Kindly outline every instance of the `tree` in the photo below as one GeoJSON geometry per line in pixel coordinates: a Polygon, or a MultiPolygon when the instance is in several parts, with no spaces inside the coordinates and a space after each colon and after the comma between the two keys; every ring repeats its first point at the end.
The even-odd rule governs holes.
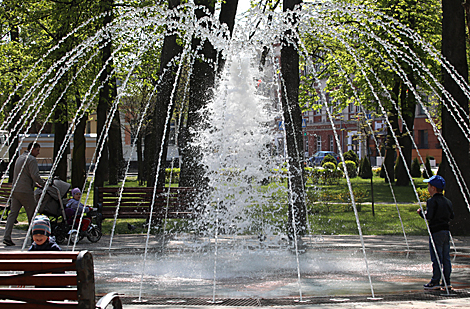
{"type": "Polygon", "coordinates": [[[360,173],[359,176],[364,179],[371,179],[372,177],[372,171],[370,162],[368,158],[369,157],[364,157],[361,161],[360,169],[360,173]]]}
{"type": "Polygon", "coordinates": [[[417,157],[412,161],[410,173],[412,177],[416,178],[421,177],[421,173],[420,164],[417,157]]]}
{"type": "MultiPolygon", "coordinates": [[[[104,134],[105,128],[105,123],[109,109],[114,99],[116,85],[112,78],[109,77],[112,71],[113,63],[111,59],[112,49],[112,42],[110,38],[105,38],[102,43],[104,46],[101,51],[101,65],[106,67],[99,78],[100,82],[103,86],[100,90],[97,109],[97,136],[96,147],[101,150],[99,161],[96,167],[95,174],[95,182],[96,186],[101,187],[104,185],[104,181],[108,179],[109,174],[108,155],[108,144],[105,136],[102,137],[99,143],[100,134],[104,134]]],[[[103,29],[106,29],[107,26],[112,23],[113,18],[112,7],[114,0],[100,0],[99,4],[101,13],[106,13],[101,20],[103,29]]]]}
{"type": "MultiPolygon", "coordinates": [[[[183,156],[183,162],[180,175],[180,186],[206,187],[208,180],[204,177],[205,169],[200,163],[201,153],[198,147],[191,145],[195,138],[190,129],[197,131],[206,127],[207,125],[205,117],[200,113],[210,99],[212,99],[215,84],[216,71],[215,66],[217,53],[211,43],[207,40],[202,41],[201,38],[194,37],[192,41],[192,50],[197,51],[193,65],[190,87],[187,117],[187,124],[181,130],[180,148],[183,156]]],[[[232,3],[227,3],[222,5],[219,17],[219,21],[228,24],[230,32],[232,32],[235,18],[237,0],[232,3]]],[[[205,6],[209,14],[214,14],[213,0],[196,0],[196,4],[205,6]]],[[[195,13],[198,19],[202,19],[207,13],[198,8],[195,13]]],[[[203,27],[210,27],[210,25],[204,24],[203,27]]],[[[223,64],[223,60],[220,64],[223,64]]]]}
{"type": "MultiPolygon", "coordinates": [[[[154,140],[148,145],[150,152],[154,154],[150,168],[149,177],[147,181],[147,186],[152,187],[156,185],[159,187],[165,187],[165,168],[170,128],[171,117],[167,117],[167,115],[172,115],[174,110],[176,96],[174,86],[176,83],[178,67],[178,63],[183,60],[176,61],[182,51],[182,49],[177,42],[178,36],[172,32],[176,29],[166,29],[170,35],[165,36],[161,54],[159,76],[159,83],[155,105],[155,107],[152,118],[153,128],[153,136],[154,140]],[[159,174],[155,185],[157,171],[159,174]]],[[[172,10],[180,4],[180,0],[170,0],[167,7],[172,10]]]]}
{"type": "MultiPolygon", "coordinates": [[[[403,27],[390,20],[390,16],[410,29],[418,32],[426,41],[438,47],[439,21],[439,1],[429,1],[425,3],[412,0],[396,1],[385,0],[377,1],[350,1],[350,3],[366,5],[368,9],[349,7],[344,10],[330,10],[322,20],[330,26],[326,32],[314,38],[306,35],[307,45],[314,45],[309,48],[309,56],[319,55],[316,63],[320,69],[316,78],[326,81],[326,89],[319,89],[318,82],[312,82],[317,88],[305,86],[305,97],[320,90],[324,90],[330,98],[330,105],[336,105],[339,110],[350,104],[362,105],[366,110],[375,111],[388,119],[387,128],[386,154],[384,165],[392,182],[397,178],[397,185],[408,185],[410,176],[406,173],[406,167],[411,165],[412,140],[415,108],[418,100],[423,104],[428,104],[423,98],[432,93],[428,72],[436,74],[438,70],[438,62],[430,56],[420,44],[416,43],[406,31],[401,31],[403,27]],[[399,165],[396,176],[393,168],[398,149],[399,151],[399,160],[404,160],[399,165]],[[379,10],[383,14],[374,14],[369,9],[379,10]],[[426,67],[426,72],[419,72],[426,67]]],[[[306,80],[312,80],[309,76],[306,80]]]]}
{"type": "MultiPolygon", "coordinates": [[[[442,108],[442,135],[457,165],[451,168],[447,152],[443,151],[443,161],[440,166],[439,173],[443,174],[446,181],[445,195],[452,201],[454,208],[455,218],[451,223],[452,233],[460,235],[468,234],[470,231],[469,225],[470,219],[468,204],[470,197],[466,191],[461,189],[459,183],[465,183],[467,188],[470,184],[470,169],[469,146],[466,133],[461,130],[456,121],[445,106],[449,106],[448,100],[444,97],[444,104],[442,108]],[[457,169],[460,173],[455,173],[457,169]]],[[[449,62],[468,84],[468,68],[467,59],[464,9],[460,1],[442,0],[442,54],[449,62]]],[[[452,111],[457,114],[461,113],[462,121],[469,125],[468,117],[469,113],[468,99],[459,86],[444,68],[442,72],[445,89],[451,94],[461,109],[452,111]]]]}
{"type": "MultiPolygon", "coordinates": [[[[300,82],[299,73],[299,55],[294,44],[298,41],[293,35],[293,30],[287,30],[281,44],[281,73],[284,86],[286,93],[282,93],[281,100],[283,118],[285,126],[285,137],[287,145],[287,152],[289,163],[288,167],[289,177],[289,201],[288,214],[289,218],[288,223],[288,234],[293,240],[295,232],[298,235],[303,235],[307,232],[306,225],[306,216],[303,175],[304,171],[301,162],[303,156],[302,151],[303,146],[301,125],[302,119],[299,103],[299,86],[300,82]]],[[[299,8],[300,0],[283,0],[283,12],[292,12],[292,14],[286,22],[291,24],[292,28],[296,29],[296,16],[293,11],[299,8]]]]}

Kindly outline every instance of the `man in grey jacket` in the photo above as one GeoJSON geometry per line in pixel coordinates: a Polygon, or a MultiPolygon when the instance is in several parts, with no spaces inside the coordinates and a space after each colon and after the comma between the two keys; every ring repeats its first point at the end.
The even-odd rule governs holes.
{"type": "Polygon", "coordinates": [[[18,157],[15,164],[13,182],[14,187],[11,200],[11,209],[7,219],[4,236],[3,243],[8,246],[14,246],[11,236],[14,223],[18,216],[20,209],[24,206],[28,219],[30,225],[37,204],[34,198],[34,188],[36,183],[40,186],[45,186],[45,181],[40,177],[39,173],[38,164],[36,158],[40,152],[40,144],[31,142],[28,146],[28,150],[18,157]]]}

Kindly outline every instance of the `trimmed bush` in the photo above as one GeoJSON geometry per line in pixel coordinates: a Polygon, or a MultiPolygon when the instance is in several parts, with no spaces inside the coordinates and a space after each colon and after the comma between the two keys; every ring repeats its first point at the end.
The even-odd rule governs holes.
{"type": "Polygon", "coordinates": [[[172,178],[171,181],[174,185],[174,183],[179,183],[180,170],[179,168],[175,168],[171,169],[172,168],[166,168],[165,171],[165,182],[168,183],[170,182],[170,177],[172,178]]]}
{"type": "Polygon", "coordinates": [[[419,158],[415,158],[412,162],[411,166],[410,173],[413,178],[417,178],[421,177],[421,173],[420,166],[418,159],[419,158]]]}
{"type": "Polygon", "coordinates": [[[370,179],[372,178],[372,174],[371,165],[369,160],[368,157],[362,158],[360,170],[360,174],[359,176],[364,179],[370,179]]]}
{"type": "Polygon", "coordinates": [[[322,166],[327,162],[330,162],[335,164],[335,167],[337,162],[336,160],[333,156],[328,154],[328,155],[325,156],[321,163],[321,167],[322,166]]]}
{"type": "MultiPolygon", "coordinates": [[[[354,178],[357,177],[357,167],[355,163],[355,162],[348,160],[349,161],[345,161],[347,171],[350,178],[354,178]]],[[[338,169],[342,171],[344,171],[343,166],[343,162],[340,162],[338,165],[338,169]]]]}
{"type": "Polygon", "coordinates": [[[329,168],[322,169],[315,168],[308,170],[308,173],[306,168],[306,175],[307,179],[311,181],[313,185],[322,184],[338,184],[340,179],[343,177],[343,172],[337,169],[327,169],[329,168]]]}
{"type": "Polygon", "coordinates": [[[426,156],[425,164],[423,172],[423,177],[425,178],[429,178],[433,176],[433,174],[430,163],[430,157],[428,156],[426,156]]]}
{"type": "Polygon", "coordinates": [[[359,158],[357,154],[352,150],[349,150],[343,154],[345,162],[346,161],[353,161],[356,165],[357,168],[359,162],[359,158]]]}
{"type": "Polygon", "coordinates": [[[385,167],[383,163],[380,169],[380,178],[386,178],[385,167]]]}
{"type": "Polygon", "coordinates": [[[327,162],[323,163],[322,167],[328,169],[332,170],[336,169],[336,164],[332,162],[327,162]]]}

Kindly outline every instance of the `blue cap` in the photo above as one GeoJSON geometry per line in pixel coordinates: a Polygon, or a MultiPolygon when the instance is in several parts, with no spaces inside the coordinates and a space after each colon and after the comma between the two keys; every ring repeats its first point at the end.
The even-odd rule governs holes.
{"type": "Polygon", "coordinates": [[[439,189],[444,189],[445,187],[445,182],[444,178],[438,175],[435,175],[429,178],[430,179],[425,179],[424,182],[426,182],[439,189]]]}

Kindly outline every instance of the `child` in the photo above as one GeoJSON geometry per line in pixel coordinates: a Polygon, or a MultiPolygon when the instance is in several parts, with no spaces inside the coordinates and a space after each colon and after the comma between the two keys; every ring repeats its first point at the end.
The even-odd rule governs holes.
{"type": "MultiPolygon", "coordinates": [[[[81,194],[82,194],[79,188],[74,188],[72,191],[72,198],[67,202],[66,207],[67,223],[72,226],[73,219],[78,209],[77,217],[75,223],[75,227],[77,227],[79,223],[81,214],[82,214],[83,210],[86,214],[91,209],[87,206],[85,206],[80,202],[81,194]]],[[[81,231],[87,231],[88,228],[91,222],[91,219],[83,217],[82,222],[81,231]]]]}
{"type": "Polygon", "coordinates": [[[445,187],[445,179],[439,175],[435,175],[430,178],[423,181],[428,183],[428,188],[431,198],[427,200],[425,213],[423,214],[420,208],[417,210],[418,214],[429,222],[429,227],[434,245],[433,247],[430,237],[429,244],[430,252],[433,270],[433,275],[431,281],[423,286],[425,290],[438,290],[447,286],[448,290],[452,288],[450,281],[451,270],[450,247],[450,242],[449,221],[454,218],[454,214],[452,204],[450,200],[443,196],[442,192],[445,187]],[[444,277],[442,283],[440,283],[441,277],[441,266],[444,277]]]}
{"type": "Polygon", "coordinates": [[[62,251],[61,248],[57,245],[52,237],[50,237],[51,231],[51,227],[49,218],[43,215],[39,215],[34,218],[32,226],[32,231],[33,243],[28,251],[62,251]]]}

